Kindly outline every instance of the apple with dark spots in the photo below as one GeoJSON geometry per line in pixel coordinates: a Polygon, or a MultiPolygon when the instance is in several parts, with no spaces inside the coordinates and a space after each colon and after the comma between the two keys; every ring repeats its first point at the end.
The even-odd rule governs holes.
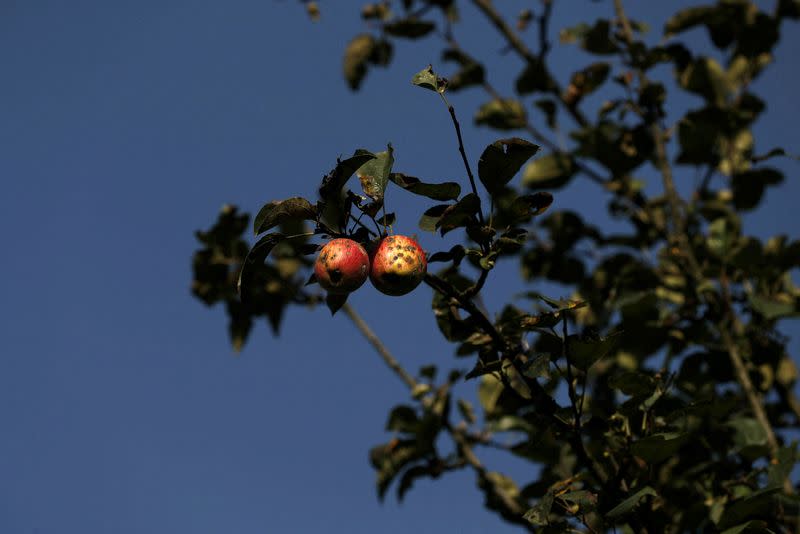
{"type": "Polygon", "coordinates": [[[384,237],[370,255],[370,279],[374,287],[383,294],[394,296],[400,296],[409,293],[421,283],[426,273],[427,267],[427,260],[424,252],[415,239],[400,235],[384,237]]]}
{"type": "Polygon", "coordinates": [[[369,257],[364,247],[357,242],[347,238],[336,238],[325,244],[318,254],[314,267],[314,271],[318,283],[330,293],[339,294],[346,294],[354,291],[363,285],[369,274],[369,257]]]}

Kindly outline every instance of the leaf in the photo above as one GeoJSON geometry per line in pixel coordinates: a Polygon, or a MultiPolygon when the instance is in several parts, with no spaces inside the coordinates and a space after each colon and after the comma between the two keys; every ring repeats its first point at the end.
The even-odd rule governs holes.
{"type": "Polygon", "coordinates": [[[797,300],[787,296],[783,299],[755,294],[749,294],[748,299],[752,308],[766,319],[771,320],[787,317],[792,317],[800,315],[800,311],[797,300]]]}
{"type": "Polygon", "coordinates": [[[383,25],[383,28],[386,33],[394,37],[413,39],[417,39],[423,37],[433,31],[437,27],[434,23],[410,17],[408,18],[395,21],[383,25]]]}
{"type": "Polygon", "coordinates": [[[549,154],[534,161],[528,164],[523,172],[522,181],[522,185],[529,188],[538,189],[556,189],[566,185],[575,172],[571,157],[567,154],[559,152],[549,154]]]}
{"type": "Polygon", "coordinates": [[[263,263],[266,258],[274,247],[286,237],[282,234],[278,233],[272,233],[264,236],[256,242],[247,254],[243,262],[239,275],[237,283],[237,288],[240,298],[243,298],[242,286],[248,282],[250,273],[255,266],[263,263]]]}
{"type": "Polygon", "coordinates": [[[324,178],[319,191],[323,200],[329,200],[338,198],[345,184],[356,171],[366,163],[371,160],[376,158],[376,155],[365,151],[357,151],[353,156],[344,160],[337,161],[336,167],[324,178]]]}
{"type": "Polygon", "coordinates": [[[294,197],[280,201],[273,201],[266,204],[261,208],[254,220],[254,234],[258,235],[276,226],[284,223],[290,220],[315,220],[316,216],[316,211],[309,201],[301,197],[294,197]]]}
{"type": "Polygon", "coordinates": [[[496,99],[482,105],[477,112],[474,120],[477,125],[485,125],[491,128],[502,130],[511,130],[524,128],[527,123],[527,115],[523,106],[518,100],[510,99],[496,99]]]}
{"type": "Polygon", "coordinates": [[[432,207],[425,211],[418,224],[423,231],[435,232],[439,221],[443,214],[452,205],[448,204],[441,204],[432,207]]]}
{"type": "Polygon", "coordinates": [[[465,248],[461,245],[455,245],[448,251],[442,251],[434,253],[427,259],[428,263],[452,261],[457,264],[462,260],[465,255],[465,248]]]}
{"type": "Polygon", "coordinates": [[[576,336],[572,335],[568,337],[567,348],[568,357],[572,365],[584,371],[588,370],[593,364],[610,353],[619,341],[618,337],[622,332],[616,332],[606,337],[594,340],[592,339],[582,339],[576,336]]]}
{"type": "Polygon", "coordinates": [[[554,496],[552,491],[548,491],[540,500],[536,505],[531,508],[523,515],[523,519],[527,520],[531,525],[538,526],[544,526],[548,524],[548,519],[554,500],[554,496]]]}
{"type": "Polygon", "coordinates": [[[411,82],[414,85],[431,90],[438,93],[443,93],[446,88],[446,82],[435,74],[430,64],[428,67],[415,74],[412,78],[411,82]]]}
{"type": "Polygon", "coordinates": [[[538,192],[533,194],[519,196],[511,203],[511,212],[518,218],[527,220],[532,216],[538,216],[545,212],[553,203],[553,198],[552,194],[544,192],[538,192]]]}
{"type": "Polygon", "coordinates": [[[576,490],[558,496],[560,499],[574,504],[578,508],[571,514],[575,515],[579,513],[584,514],[592,511],[596,508],[598,500],[598,496],[590,491],[584,490],[576,490]]]}
{"type": "Polygon", "coordinates": [[[461,51],[456,49],[446,49],[443,53],[442,59],[445,61],[453,61],[458,63],[461,67],[458,71],[448,77],[448,91],[457,91],[469,87],[483,84],[485,77],[484,67],[472,58],[461,51]]]}
{"type": "Polygon", "coordinates": [[[783,173],[773,168],[762,168],[760,169],[753,169],[742,172],[736,173],[732,176],[731,183],[732,188],[734,205],[737,210],[749,210],[755,208],[760,202],[767,186],[780,184],[783,180],[783,173]]]}
{"type": "Polygon", "coordinates": [[[539,146],[519,138],[499,139],[485,148],[478,162],[478,173],[481,181],[489,193],[495,193],[503,188],[514,176],[526,161],[537,153],[539,146]]]}
{"type": "Polygon", "coordinates": [[[693,7],[681,10],[674,14],[666,23],[664,29],[664,35],[668,37],[687,30],[698,25],[705,23],[714,12],[716,8],[709,6],[702,6],[698,7],[693,7]]]}
{"type": "Polygon", "coordinates": [[[521,95],[524,95],[535,92],[548,92],[554,90],[556,86],[546,67],[542,61],[536,59],[527,63],[524,69],[517,79],[515,84],[517,92],[521,95]]]}
{"type": "Polygon", "coordinates": [[[472,192],[463,197],[455,204],[449,206],[444,211],[436,223],[435,227],[441,230],[442,235],[456,228],[465,226],[472,221],[480,209],[480,198],[472,192]]]}
{"type": "Polygon", "coordinates": [[[609,511],[605,516],[611,519],[615,519],[626,515],[634,509],[645,496],[657,496],[656,492],[651,486],[646,486],[639,490],[609,511]]]}
{"type": "Polygon", "coordinates": [[[352,39],[346,47],[343,62],[343,70],[345,79],[350,89],[357,90],[366,74],[367,70],[367,63],[373,52],[376,42],[373,36],[369,34],[359,34],[352,39]]]}
{"type": "Polygon", "coordinates": [[[707,57],[701,57],[689,64],[679,75],[679,82],[684,89],[697,94],[706,99],[709,103],[720,106],[726,102],[727,97],[733,89],[724,70],[714,59],[707,57]]]}
{"type": "Polygon", "coordinates": [[[591,53],[599,55],[606,55],[618,53],[619,48],[611,38],[610,32],[611,26],[609,21],[605,19],[598,19],[592,27],[584,23],[578,25],[574,27],[561,30],[560,35],[560,39],[562,43],[570,43],[579,41],[581,48],[591,53]]]}
{"type": "Polygon", "coordinates": [[[763,521],[759,520],[751,520],[744,523],[727,529],[721,532],[721,534],[740,534],[750,528],[755,529],[754,532],[766,532],[767,523],[763,521]]]}
{"type": "Polygon", "coordinates": [[[406,493],[411,489],[415,480],[425,477],[435,477],[434,472],[431,466],[427,465],[415,465],[405,470],[399,481],[397,489],[397,499],[402,502],[406,493]]]}
{"type": "Polygon", "coordinates": [[[632,453],[650,463],[658,463],[676,455],[682,446],[687,442],[688,434],[674,433],[658,433],[641,439],[635,442],[631,447],[632,453]]]}
{"type": "Polygon", "coordinates": [[[733,439],[734,443],[740,450],[749,447],[761,447],[767,445],[767,435],[764,429],[756,419],[747,417],[739,417],[729,421],[726,425],[734,431],[733,439]]]}
{"type": "Polygon", "coordinates": [[[467,380],[488,374],[492,373],[501,372],[503,365],[503,361],[499,360],[486,363],[484,363],[479,360],[475,368],[474,368],[469,372],[465,375],[465,380],[467,380]]]}
{"type": "MultiPolygon", "coordinates": [[[[379,202],[383,200],[385,190],[388,184],[389,178],[394,161],[392,145],[389,144],[386,151],[375,153],[373,158],[365,163],[355,171],[365,194],[373,200],[379,202]]],[[[367,151],[361,150],[356,152],[357,155],[361,154],[372,155],[367,151]]]]}
{"type": "Polygon", "coordinates": [[[405,405],[398,405],[390,412],[386,426],[386,430],[409,433],[414,433],[417,431],[420,422],[415,411],[412,407],[405,405]]]}
{"type": "Polygon", "coordinates": [[[418,178],[413,177],[400,173],[391,173],[388,179],[408,192],[429,198],[442,201],[449,200],[454,200],[458,198],[462,189],[459,184],[454,182],[445,182],[437,184],[430,184],[421,182],[418,178]]]}
{"type": "Polygon", "coordinates": [[[332,315],[334,315],[346,302],[349,295],[348,293],[343,294],[327,293],[325,301],[332,315]]]}
{"type": "Polygon", "coordinates": [[[586,68],[576,72],[572,75],[565,98],[568,104],[574,104],[583,97],[593,92],[603,84],[607,78],[611,68],[610,64],[603,62],[599,62],[593,64],[586,68]]]}
{"type": "Polygon", "coordinates": [[[648,375],[644,373],[636,371],[623,371],[609,377],[608,382],[609,387],[622,391],[624,394],[636,397],[652,395],[656,388],[656,383],[654,379],[648,375]]]}

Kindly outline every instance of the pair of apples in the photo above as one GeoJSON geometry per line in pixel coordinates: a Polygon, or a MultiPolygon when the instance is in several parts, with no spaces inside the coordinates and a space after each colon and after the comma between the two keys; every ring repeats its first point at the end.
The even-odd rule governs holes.
{"type": "Polygon", "coordinates": [[[337,294],[347,294],[361,287],[368,277],[377,290],[387,295],[396,296],[405,295],[417,287],[425,276],[427,265],[425,253],[414,238],[400,235],[392,235],[385,237],[370,247],[370,253],[358,242],[345,238],[334,239],[323,246],[315,262],[314,270],[318,284],[330,293],[337,294]]]}

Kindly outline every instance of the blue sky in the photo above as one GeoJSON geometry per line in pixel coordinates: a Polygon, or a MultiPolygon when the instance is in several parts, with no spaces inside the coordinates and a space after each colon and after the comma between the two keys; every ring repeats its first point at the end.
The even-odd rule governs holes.
{"type": "MultiPolygon", "coordinates": [[[[251,212],[270,199],[313,194],[321,176],[342,156],[360,147],[377,150],[393,142],[397,170],[433,181],[462,179],[462,168],[447,114],[433,94],[409,86],[409,76],[429,63],[437,64],[441,45],[435,38],[398,47],[392,68],[371,72],[359,94],[350,94],[340,76],[341,55],[347,39],[362,29],[358,2],[322,2],[322,21],[313,25],[296,2],[175,0],[124,2],[94,0],[11,2],[0,3],[0,175],[3,181],[0,376],[0,531],[17,534],[86,533],[442,532],[511,532],[483,508],[471,474],[464,472],[417,485],[402,504],[377,502],[367,448],[390,437],[382,431],[389,407],[408,398],[404,386],[389,373],[343,315],[330,318],[326,309],[289,311],[280,339],[260,324],[238,358],[228,344],[223,309],[205,309],[189,292],[193,231],[207,226],[226,201],[251,212]]],[[[452,348],[442,341],[429,314],[430,290],[424,287],[404,299],[393,299],[365,289],[351,300],[409,370],[430,362],[453,363],[452,348]]],[[[800,84],[793,53],[800,48],[797,26],[786,26],[774,68],[753,86],[770,104],[756,131],[758,152],[780,145],[795,152],[800,133],[795,106],[800,84]]],[[[798,238],[796,161],[776,161],[788,176],[784,188],[768,193],[765,209],[747,218],[746,232],[763,237],[781,231],[798,238]]],[[[451,97],[465,127],[465,144],[473,162],[497,134],[468,125],[484,95],[472,90],[451,97]]],[[[495,61],[504,43],[467,8],[456,35],[467,49],[483,49],[481,59],[495,61]]],[[[605,203],[593,187],[582,181],[556,197],[556,206],[575,209],[602,226],[605,203]]],[[[611,12],[609,2],[563,1],[556,7],[553,30],[611,12]]],[[[395,191],[386,201],[400,216],[398,231],[412,233],[426,203],[395,191]]],[[[505,263],[487,287],[490,308],[518,291],[515,266],[505,263]]],[[[652,21],[656,32],[669,9],[689,2],[631,2],[631,15],[652,21]]],[[[520,61],[509,54],[498,59],[490,75],[506,94],[520,61]]],[[[561,74],[590,62],[573,47],[556,48],[551,57],[561,74]]],[[[515,463],[486,454],[488,468],[507,468],[519,481],[530,475],[515,463]]],[[[796,324],[786,323],[795,357],[799,347],[796,324]]],[[[440,248],[436,237],[424,235],[424,248],[440,248]]],[[[697,47],[707,46],[704,35],[696,34],[697,47]]],[[[509,2],[511,14],[526,2],[509,2]]]]}

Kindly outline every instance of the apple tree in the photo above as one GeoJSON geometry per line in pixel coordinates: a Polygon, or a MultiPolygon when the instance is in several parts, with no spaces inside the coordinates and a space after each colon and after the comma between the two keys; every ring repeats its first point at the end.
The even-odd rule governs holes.
{"type": "MultiPolygon", "coordinates": [[[[488,21],[525,65],[513,82],[514,94],[499,94],[489,72],[458,40],[461,0],[404,0],[369,3],[360,10],[366,29],[344,46],[343,79],[353,89],[391,63],[393,49],[414,38],[442,48],[441,63],[409,74],[409,90],[423,90],[442,103],[441,120],[451,122],[463,166],[460,182],[437,182],[404,174],[391,146],[376,152],[354,147],[352,155],[334,160],[318,187],[318,198],[282,198],[264,205],[254,217],[227,205],[210,228],[196,233],[201,247],[194,254],[192,292],[207,305],[223,303],[228,313],[230,340],[238,350],[262,316],[277,335],[287,306],[324,305],[349,317],[410,392],[407,400],[388,409],[389,440],[369,450],[380,498],[392,489],[400,499],[419,478],[438,478],[456,470],[473,470],[486,507],[505,520],[531,532],[605,532],[620,527],[629,532],[793,532],[800,516],[797,482],[791,475],[798,453],[791,433],[800,423],[800,405],[795,394],[796,369],[778,322],[800,313],[800,292],[790,276],[800,265],[800,241],[779,233],[765,241],[747,234],[741,216],[759,208],[766,189],[780,185],[784,177],[771,160],[791,156],[783,148],[757,145],[752,129],[766,105],[750,85],[769,67],[782,30],[798,31],[799,1],[724,0],[677,11],[658,32],[627,15],[622,0],[607,1],[608,17],[560,29],[560,43],[592,54],[596,61],[575,72],[560,72],[549,64],[551,14],[556,0],[540,0],[511,20],[492,0],[471,0],[472,8],[488,21]],[[432,292],[432,319],[459,356],[472,358],[467,373],[445,354],[416,373],[408,372],[347,301],[348,294],[370,287],[401,298],[422,283],[432,292]],[[391,231],[401,213],[386,213],[384,198],[398,189],[417,196],[426,208],[418,226],[426,232],[461,235],[461,244],[423,252],[415,240],[391,231]],[[625,222],[624,231],[611,234],[556,200],[560,189],[580,186],[582,179],[601,185],[610,217],[625,222]],[[500,257],[518,262],[528,304],[487,311],[480,299],[500,257]],[[487,97],[473,115],[473,124],[502,132],[476,159],[465,152],[458,94],[469,87],[487,97]],[[537,479],[491,471],[480,460],[481,447],[495,447],[540,467],[537,479]],[[665,119],[676,94],[693,94],[696,104],[671,124],[665,119]],[[685,31],[700,28],[709,35],[714,48],[700,52],[681,41],[685,31]],[[554,299],[536,290],[545,280],[571,287],[570,299],[554,299]],[[475,385],[480,407],[453,395],[452,386],[462,380],[475,385]],[[583,99],[603,86],[615,96],[589,110],[583,99]],[[655,193],[638,177],[650,166],[660,183],[655,193]],[[694,188],[679,187],[686,175],[699,177],[694,188]],[[519,437],[512,446],[497,441],[503,435],[519,437]],[[442,451],[440,436],[447,436],[452,447],[442,451]],[[569,132],[569,142],[555,142],[560,132],[569,132]],[[654,71],[667,66],[669,80],[654,71]],[[246,237],[250,228],[257,237],[253,244],[246,237]]],[[[325,16],[317,2],[304,2],[311,17],[325,16]]]]}

